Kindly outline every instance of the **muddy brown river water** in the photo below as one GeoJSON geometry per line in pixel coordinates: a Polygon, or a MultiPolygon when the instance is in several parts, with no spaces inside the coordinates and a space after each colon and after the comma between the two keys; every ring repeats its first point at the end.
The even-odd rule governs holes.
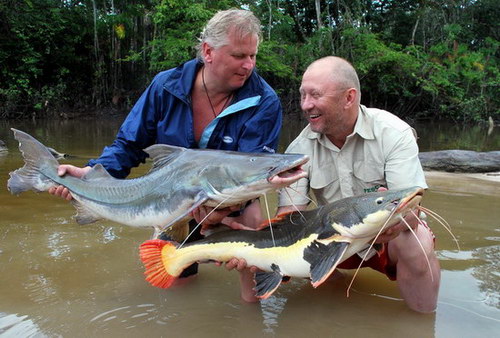
{"type": "MultiPolygon", "coordinates": [[[[138,246],[151,236],[151,230],[131,228],[105,221],[81,227],[73,219],[74,209],[68,202],[45,194],[25,193],[18,197],[10,195],[6,188],[8,173],[24,165],[9,128],[13,127],[27,132],[59,151],[79,156],[66,162],[81,166],[112,140],[121,121],[117,119],[93,121],[0,122],[0,139],[6,142],[9,151],[0,154],[0,337],[120,337],[126,336],[175,337],[301,337],[309,335],[320,337],[494,337],[500,333],[500,178],[491,176],[487,180],[482,177],[436,173],[426,173],[430,188],[424,196],[423,205],[437,212],[449,222],[460,246],[459,252],[450,235],[436,222],[429,218],[430,225],[437,237],[436,250],[443,270],[438,305],[436,314],[424,315],[409,311],[401,300],[396,285],[377,273],[364,268],[355,281],[350,296],[346,298],[346,290],[353,273],[347,270],[341,277],[323,284],[315,290],[306,280],[295,279],[281,287],[268,299],[256,304],[246,304],[239,299],[238,273],[210,264],[203,264],[197,277],[188,284],[167,290],[153,288],[143,279],[143,267],[138,255],[138,246]]],[[[439,130],[439,126],[418,126],[421,150],[437,150],[445,148],[454,139],[478,138],[468,141],[483,147],[474,150],[499,150],[499,129],[486,136],[486,130],[452,128],[439,130]]],[[[286,121],[281,150],[298,131],[303,122],[286,121]]],[[[141,168],[134,175],[142,174],[147,169],[141,168]]]]}

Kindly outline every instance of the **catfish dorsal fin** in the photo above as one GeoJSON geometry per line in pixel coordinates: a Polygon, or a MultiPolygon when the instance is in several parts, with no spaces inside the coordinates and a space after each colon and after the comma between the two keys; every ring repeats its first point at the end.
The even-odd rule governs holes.
{"type": "Polygon", "coordinates": [[[100,163],[98,163],[87,172],[87,173],[81,178],[85,180],[98,179],[111,179],[113,178],[100,163]]]}
{"type": "Polygon", "coordinates": [[[186,151],[186,148],[169,145],[163,144],[157,144],[150,146],[144,150],[150,157],[153,161],[153,166],[152,170],[161,165],[163,165],[171,161],[181,153],[181,152],[186,151]]]}
{"type": "Polygon", "coordinates": [[[283,213],[282,213],[275,216],[274,218],[262,221],[257,228],[259,230],[269,227],[269,225],[270,223],[276,225],[276,223],[281,223],[279,222],[284,221],[287,216],[296,212],[297,211],[291,211],[283,213]]]}

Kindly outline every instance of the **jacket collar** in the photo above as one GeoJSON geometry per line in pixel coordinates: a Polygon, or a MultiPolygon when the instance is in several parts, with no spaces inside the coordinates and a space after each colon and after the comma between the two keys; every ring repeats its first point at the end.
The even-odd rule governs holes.
{"type": "MultiPolygon", "coordinates": [[[[164,83],[163,87],[168,91],[174,95],[185,101],[190,101],[190,93],[195,80],[197,71],[204,65],[199,59],[193,59],[186,62],[171,70],[171,71],[164,83]]],[[[264,91],[264,86],[261,79],[258,75],[255,68],[252,73],[243,86],[236,91],[235,95],[235,99],[239,101],[257,96],[262,96],[264,91]]]]}

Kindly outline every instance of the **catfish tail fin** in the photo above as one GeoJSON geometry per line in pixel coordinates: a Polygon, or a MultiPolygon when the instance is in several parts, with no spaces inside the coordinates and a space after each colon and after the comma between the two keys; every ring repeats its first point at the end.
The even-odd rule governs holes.
{"type": "Polygon", "coordinates": [[[162,258],[162,252],[167,254],[176,250],[175,242],[166,241],[158,239],[145,241],[140,247],[140,257],[146,269],[145,274],[147,281],[154,286],[161,288],[169,288],[174,283],[178,276],[174,276],[169,273],[162,258]]]}
{"type": "Polygon", "coordinates": [[[8,189],[11,193],[16,195],[28,190],[33,190],[38,192],[46,190],[54,185],[54,181],[48,177],[57,177],[57,168],[59,164],[45,146],[28,134],[18,130],[11,128],[14,133],[14,137],[19,141],[19,148],[23,157],[25,164],[22,168],[10,173],[10,178],[7,185],[8,189]]]}

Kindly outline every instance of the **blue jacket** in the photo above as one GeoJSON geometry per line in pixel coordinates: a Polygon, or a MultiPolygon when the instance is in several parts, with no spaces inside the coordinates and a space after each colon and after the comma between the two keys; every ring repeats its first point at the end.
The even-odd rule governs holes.
{"type": "Polygon", "coordinates": [[[142,150],[153,144],[167,144],[191,148],[205,148],[249,152],[274,152],[277,147],[282,121],[282,109],[279,99],[273,89],[254,70],[243,86],[236,92],[232,103],[205,128],[199,143],[195,141],[193,126],[193,116],[190,92],[198,70],[203,64],[194,58],[176,68],[160,72],[141,96],[123,123],[112,145],[105,147],[100,157],[89,162],[90,167],[100,162],[113,177],[124,178],[130,173],[130,169],[144,162],[148,155],[142,150]]]}

